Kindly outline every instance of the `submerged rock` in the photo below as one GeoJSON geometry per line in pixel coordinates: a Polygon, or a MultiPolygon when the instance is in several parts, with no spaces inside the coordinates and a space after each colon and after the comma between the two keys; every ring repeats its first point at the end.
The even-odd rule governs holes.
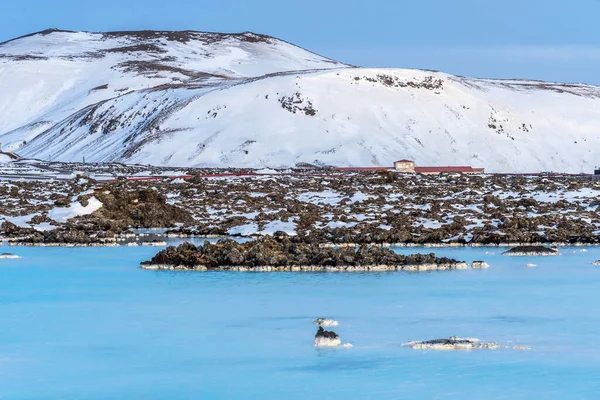
{"type": "Polygon", "coordinates": [[[319,347],[337,347],[342,345],[341,340],[338,334],[332,331],[327,331],[322,328],[324,327],[319,327],[314,339],[314,346],[319,347]]]}
{"type": "Polygon", "coordinates": [[[473,261],[472,266],[472,268],[477,269],[485,269],[489,268],[489,265],[484,261],[473,261]]]}
{"type": "Polygon", "coordinates": [[[592,263],[592,264],[596,266],[600,266],[600,260],[598,260],[592,263]]]}
{"type": "Polygon", "coordinates": [[[0,259],[17,259],[21,258],[20,256],[10,253],[3,253],[1,254],[0,255],[0,259]]]}
{"type": "Polygon", "coordinates": [[[537,266],[537,265],[532,263],[528,263],[526,266],[529,268],[533,268],[537,266]]]}
{"type": "Polygon", "coordinates": [[[511,256],[555,256],[560,255],[558,249],[542,246],[517,246],[507,251],[502,253],[502,255],[511,256]]]}
{"type": "Polygon", "coordinates": [[[403,344],[403,346],[410,347],[414,349],[445,350],[459,350],[482,349],[497,349],[501,347],[498,343],[492,342],[484,342],[476,338],[464,338],[453,336],[446,339],[438,339],[426,341],[415,341],[403,344]]]}
{"type": "Polygon", "coordinates": [[[312,323],[315,325],[322,327],[327,327],[338,326],[339,324],[339,322],[335,320],[324,318],[318,318],[312,323]]]}

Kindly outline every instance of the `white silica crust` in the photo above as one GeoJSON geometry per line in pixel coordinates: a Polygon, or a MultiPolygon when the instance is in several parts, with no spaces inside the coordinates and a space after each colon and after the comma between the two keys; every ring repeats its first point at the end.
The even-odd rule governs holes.
{"type": "Polygon", "coordinates": [[[483,261],[474,261],[472,264],[472,268],[475,269],[485,269],[489,268],[489,264],[483,261]]]}
{"type": "Polygon", "coordinates": [[[504,254],[502,255],[516,257],[529,256],[533,256],[537,257],[542,256],[546,257],[551,256],[558,256],[561,254],[559,253],[547,253],[529,252],[521,252],[523,253],[504,254]]]}
{"type": "Polygon", "coordinates": [[[177,266],[166,264],[142,264],[139,266],[143,269],[148,270],[187,270],[208,271],[207,267],[203,266],[196,266],[192,268],[190,268],[183,266],[177,266]]]}
{"type": "MultiPolygon", "coordinates": [[[[464,270],[469,268],[469,264],[462,262],[447,264],[439,264],[433,263],[429,264],[407,265],[403,266],[387,265],[359,266],[321,266],[317,265],[301,266],[281,266],[277,267],[271,266],[257,266],[253,267],[243,266],[222,266],[214,269],[218,270],[244,272],[282,272],[280,271],[293,272],[365,272],[396,271],[419,272],[435,271],[458,270],[464,270]]],[[[192,267],[176,266],[165,264],[158,264],[154,265],[148,264],[142,264],[141,269],[158,270],[192,270],[207,271],[207,266],[196,266],[192,267]]]]}
{"type": "Polygon", "coordinates": [[[329,327],[338,326],[339,324],[339,322],[335,320],[324,318],[318,318],[312,323],[315,325],[325,327],[329,327]]]}
{"type": "Polygon", "coordinates": [[[159,247],[166,246],[168,242],[164,241],[157,241],[155,242],[141,242],[141,245],[144,246],[152,246],[159,247]]]}
{"type": "Polygon", "coordinates": [[[313,343],[315,347],[338,347],[342,345],[341,339],[339,337],[337,338],[328,338],[319,336],[314,339],[314,343],[313,343]]]}

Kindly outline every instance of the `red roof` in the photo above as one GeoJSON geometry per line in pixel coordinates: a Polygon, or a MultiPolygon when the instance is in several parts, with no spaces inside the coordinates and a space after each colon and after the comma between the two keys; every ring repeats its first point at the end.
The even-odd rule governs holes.
{"type": "Polygon", "coordinates": [[[403,159],[403,160],[394,161],[397,163],[402,162],[406,163],[407,162],[414,163],[414,161],[410,160],[403,159]]]}
{"type": "Polygon", "coordinates": [[[472,173],[481,173],[485,170],[482,168],[474,168],[470,166],[427,166],[423,167],[415,167],[415,173],[434,173],[449,172],[472,173]]]}

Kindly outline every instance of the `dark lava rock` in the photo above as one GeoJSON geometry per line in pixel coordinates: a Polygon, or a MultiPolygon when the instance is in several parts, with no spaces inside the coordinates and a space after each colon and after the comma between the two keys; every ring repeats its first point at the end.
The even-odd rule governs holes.
{"type": "Polygon", "coordinates": [[[102,202],[103,207],[94,214],[94,217],[102,219],[122,221],[124,225],[131,226],[138,228],[160,228],[171,227],[178,223],[190,224],[193,223],[193,218],[189,212],[179,207],[172,205],[166,203],[166,198],[155,190],[151,189],[145,189],[129,190],[125,187],[112,187],[105,190],[98,190],[96,194],[97,198],[102,202]]]}
{"type": "Polygon", "coordinates": [[[320,338],[335,339],[339,339],[339,335],[336,333],[332,331],[328,331],[323,329],[323,327],[319,327],[319,328],[316,334],[315,333],[315,338],[320,338]]]}
{"type": "Polygon", "coordinates": [[[20,237],[29,235],[35,232],[35,230],[31,228],[23,228],[16,225],[6,220],[0,227],[0,231],[4,237],[10,238],[15,237],[20,237]]]}
{"type": "Polygon", "coordinates": [[[189,268],[193,269],[199,266],[209,269],[216,269],[222,267],[276,267],[289,268],[295,266],[335,267],[398,266],[410,266],[426,264],[455,264],[459,261],[445,258],[438,258],[433,254],[415,254],[407,256],[396,253],[389,249],[368,245],[361,246],[357,249],[353,248],[338,248],[322,247],[315,243],[302,243],[298,238],[281,235],[277,237],[263,237],[251,242],[239,243],[230,239],[222,239],[215,243],[206,242],[199,247],[187,242],[177,247],[170,246],[156,254],[150,261],[144,262],[142,266],[157,265],[189,268]]]}

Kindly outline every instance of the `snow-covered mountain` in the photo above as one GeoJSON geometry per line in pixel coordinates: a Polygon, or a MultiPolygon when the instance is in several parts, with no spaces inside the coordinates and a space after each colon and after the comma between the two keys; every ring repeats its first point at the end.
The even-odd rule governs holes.
{"type": "Polygon", "coordinates": [[[140,32],[94,33],[47,31],[0,44],[0,142],[23,156],[65,161],[115,161],[177,166],[254,167],[282,167],[303,164],[349,166],[390,165],[395,159],[411,158],[421,165],[471,165],[485,167],[488,171],[519,172],[550,171],[589,172],[600,160],[600,88],[588,85],[464,78],[432,71],[352,68],[271,37],[249,33],[227,34],[188,32],[140,32]]]}
{"type": "Polygon", "coordinates": [[[277,39],[252,33],[232,34],[151,31],[96,33],[47,30],[0,44],[0,139],[10,149],[15,150],[64,119],[88,106],[113,98],[148,89],[158,90],[184,86],[191,89],[210,88],[225,82],[285,71],[339,67],[341,64],[277,39]]]}

